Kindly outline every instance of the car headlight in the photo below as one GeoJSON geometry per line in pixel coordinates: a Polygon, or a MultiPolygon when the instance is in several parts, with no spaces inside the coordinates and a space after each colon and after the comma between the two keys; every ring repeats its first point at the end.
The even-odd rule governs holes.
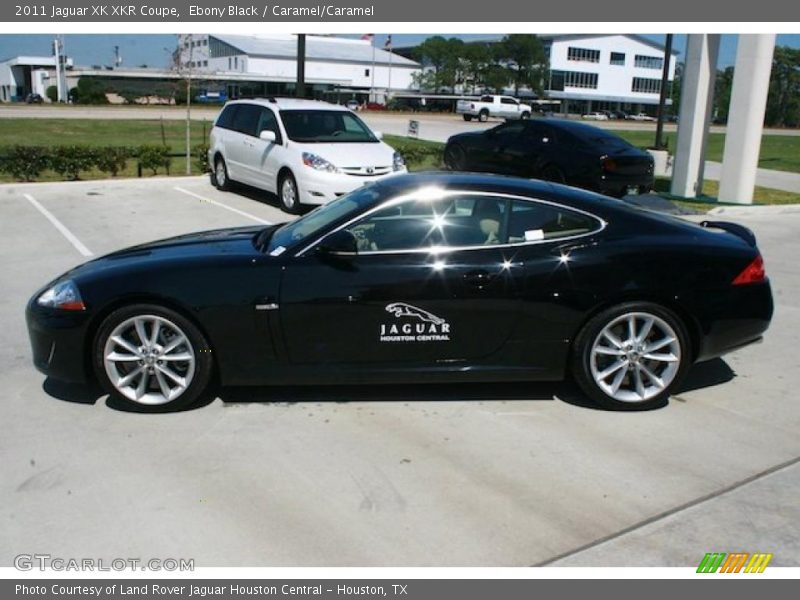
{"type": "Polygon", "coordinates": [[[86,309],[78,289],[74,282],[70,280],[66,280],[56,284],[45,291],[37,298],[36,303],[40,306],[64,310],[81,311],[86,309]]]}
{"type": "Polygon", "coordinates": [[[395,152],[393,159],[393,170],[396,171],[404,170],[406,166],[405,161],[403,157],[399,152],[395,152]]]}
{"type": "Polygon", "coordinates": [[[302,155],[303,164],[317,170],[333,173],[339,172],[339,169],[334,165],[325,159],[312,153],[304,152],[302,155]]]}

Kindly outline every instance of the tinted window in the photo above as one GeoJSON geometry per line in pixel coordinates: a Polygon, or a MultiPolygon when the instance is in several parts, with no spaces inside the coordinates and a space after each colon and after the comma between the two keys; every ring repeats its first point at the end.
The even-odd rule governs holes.
{"type": "Polygon", "coordinates": [[[254,136],[258,135],[257,129],[261,114],[261,107],[249,104],[240,104],[235,114],[232,123],[232,129],[247,135],[254,136]]]}
{"type": "Polygon", "coordinates": [[[276,116],[270,109],[262,107],[260,109],[260,115],[256,130],[258,136],[263,131],[271,131],[275,133],[276,137],[276,142],[280,144],[281,136],[276,116]]]}
{"type": "Polygon", "coordinates": [[[280,114],[288,136],[291,140],[306,143],[315,143],[378,142],[370,130],[356,115],[349,111],[329,110],[282,110],[280,114]]]}
{"type": "Polygon", "coordinates": [[[561,238],[588,233],[599,228],[601,223],[592,217],[555,206],[532,201],[515,200],[512,202],[508,229],[508,243],[518,243],[561,238]]]}
{"type": "Polygon", "coordinates": [[[216,122],[216,126],[222,128],[231,129],[234,116],[237,111],[239,105],[228,105],[223,109],[216,122]]]}
{"type": "Polygon", "coordinates": [[[597,148],[606,152],[619,149],[625,149],[633,147],[632,145],[620,137],[606,132],[600,129],[591,128],[586,131],[577,131],[573,134],[580,142],[587,143],[597,148]]]}
{"type": "Polygon", "coordinates": [[[434,247],[464,247],[487,246],[505,243],[506,219],[508,200],[500,198],[466,195],[445,197],[435,200],[411,200],[379,210],[347,228],[355,238],[360,252],[418,250],[434,247]]]}
{"type": "Polygon", "coordinates": [[[488,131],[493,137],[505,138],[510,138],[519,135],[525,128],[526,122],[518,120],[500,125],[488,131]]]}
{"type": "Polygon", "coordinates": [[[501,101],[501,103],[506,104],[516,105],[517,103],[514,99],[508,98],[502,98],[501,101]]]}

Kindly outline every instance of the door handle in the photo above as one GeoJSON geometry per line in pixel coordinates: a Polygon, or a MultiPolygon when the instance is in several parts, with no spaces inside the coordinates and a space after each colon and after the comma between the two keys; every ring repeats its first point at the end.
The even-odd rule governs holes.
{"type": "Polygon", "coordinates": [[[466,285],[476,289],[483,289],[490,283],[494,276],[485,270],[474,270],[463,275],[463,280],[466,285]]]}

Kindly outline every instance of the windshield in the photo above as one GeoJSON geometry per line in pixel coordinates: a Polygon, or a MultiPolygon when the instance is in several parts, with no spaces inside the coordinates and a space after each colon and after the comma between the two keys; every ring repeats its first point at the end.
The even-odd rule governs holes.
{"type": "Polygon", "coordinates": [[[282,110],[280,114],[288,136],[292,141],[306,143],[377,143],[378,140],[364,122],[351,112],[338,110],[282,110]]]}
{"type": "Polygon", "coordinates": [[[354,217],[367,208],[375,203],[381,196],[375,186],[369,185],[360,188],[312,211],[296,220],[286,224],[275,231],[271,238],[266,252],[275,256],[281,255],[289,246],[308,239],[310,241],[317,232],[321,233],[333,224],[354,217]]]}

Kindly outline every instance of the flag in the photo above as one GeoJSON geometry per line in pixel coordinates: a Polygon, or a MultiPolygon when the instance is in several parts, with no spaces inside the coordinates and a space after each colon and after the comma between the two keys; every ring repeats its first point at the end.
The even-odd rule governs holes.
{"type": "Polygon", "coordinates": [[[361,38],[361,40],[368,41],[372,43],[374,38],[374,34],[373,33],[369,33],[367,34],[363,34],[361,38]]]}
{"type": "Polygon", "coordinates": [[[388,50],[391,50],[392,46],[392,36],[388,35],[386,40],[384,44],[384,48],[388,50]]]}

